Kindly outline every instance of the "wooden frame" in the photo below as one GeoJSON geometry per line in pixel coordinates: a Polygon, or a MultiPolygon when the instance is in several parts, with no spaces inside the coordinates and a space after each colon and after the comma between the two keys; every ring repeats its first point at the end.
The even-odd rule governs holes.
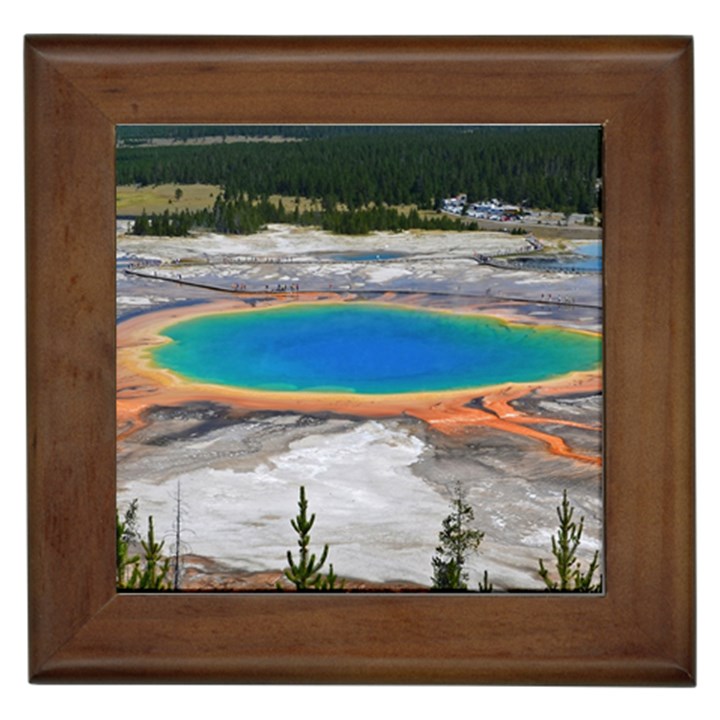
{"type": "Polygon", "coordinates": [[[425,683],[694,684],[695,672],[692,63],[692,41],[686,38],[180,38],[34,36],[26,39],[26,116],[30,642],[30,679],[37,682],[98,681],[425,683]],[[602,123],[605,127],[605,353],[606,593],[602,596],[524,596],[221,594],[116,594],[114,577],[115,435],[114,124],[151,123],[602,123]]]}

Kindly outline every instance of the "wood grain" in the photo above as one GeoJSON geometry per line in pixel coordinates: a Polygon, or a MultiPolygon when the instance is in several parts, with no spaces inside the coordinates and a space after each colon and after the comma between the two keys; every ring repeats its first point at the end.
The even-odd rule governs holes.
{"type": "Polygon", "coordinates": [[[695,684],[692,41],[682,38],[192,38],[26,37],[26,85],[29,561],[30,573],[30,679],[35,682],[227,682],[695,684]],[[352,594],[322,596],[243,594],[117,595],[114,586],[115,439],[114,434],[114,124],[153,123],[597,123],[605,126],[605,387],[606,593],[603,597],[352,594]]]}

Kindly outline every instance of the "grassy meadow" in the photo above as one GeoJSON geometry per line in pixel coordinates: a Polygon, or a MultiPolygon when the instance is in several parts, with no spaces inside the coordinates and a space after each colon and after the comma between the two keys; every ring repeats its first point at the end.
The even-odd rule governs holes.
{"type": "Polygon", "coordinates": [[[188,210],[193,211],[212,207],[218,194],[222,191],[218,185],[198,184],[167,184],[140,186],[118,186],[116,190],[117,214],[134,216],[141,214],[144,210],[148,213],[161,213],[168,209],[172,211],[188,210]],[[179,188],[182,192],[180,199],[176,199],[176,192],[179,188]]]}

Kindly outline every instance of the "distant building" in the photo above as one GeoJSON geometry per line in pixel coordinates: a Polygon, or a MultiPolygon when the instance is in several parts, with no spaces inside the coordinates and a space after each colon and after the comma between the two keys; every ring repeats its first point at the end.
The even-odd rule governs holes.
{"type": "Polygon", "coordinates": [[[471,218],[484,219],[498,221],[506,221],[514,219],[522,212],[521,208],[515,205],[508,205],[495,198],[488,200],[478,201],[468,205],[467,194],[460,194],[457,196],[443,199],[441,209],[445,212],[459,215],[464,213],[471,218]]]}
{"type": "Polygon", "coordinates": [[[443,211],[455,214],[462,214],[464,208],[467,202],[467,194],[459,194],[458,196],[446,198],[442,201],[442,209],[443,211]]]}
{"type": "Polygon", "coordinates": [[[471,204],[466,212],[468,216],[480,219],[484,219],[500,221],[505,221],[513,219],[518,216],[522,210],[517,206],[504,204],[496,199],[479,201],[471,204]]]}

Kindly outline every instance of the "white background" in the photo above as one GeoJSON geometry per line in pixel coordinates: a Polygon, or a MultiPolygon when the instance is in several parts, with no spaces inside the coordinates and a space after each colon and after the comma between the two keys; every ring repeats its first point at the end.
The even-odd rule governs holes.
{"type": "Polygon", "coordinates": [[[524,0],[496,3],[461,0],[449,3],[366,0],[355,3],[325,0],[272,0],[268,2],[213,0],[203,3],[183,0],[161,3],[150,0],[25,2],[12,0],[4,5],[1,44],[3,80],[0,252],[3,270],[1,286],[4,336],[1,345],[4,412],[0,419],[3,456],[0,503],[0,535],[3,545],[0,648],[0,706],[5,717],[118,718],[136,715],[187,718],[210,713],[231,717],[285,717],[291,714],[354,717],[405,715],[425,718],[442,716],[551,718],[569,716],[594,718],[671,717],[715,718],[720,709],[719,674],[718,517],[720,473],[713,452],[717,452],[718,371],[716,333],[719,232],[712,220],[718,209],[717,181],[720,176],[718,149],[718,29],[714,3],[698,0],[633,3],[628,0],[524,0]],[[305,35],[319,34],[392,35],[539,35],[693,35],[695,39],[696,96],[697,234],[698,565],[699,569],[698,657],[699,681],[696,689],[591,688],[279,687],[155,687],[113,688],[105,686],[38,687],[27,684],[26,613],[24,375],[23,134],[22,43],[25,33],[305,35]]]}

